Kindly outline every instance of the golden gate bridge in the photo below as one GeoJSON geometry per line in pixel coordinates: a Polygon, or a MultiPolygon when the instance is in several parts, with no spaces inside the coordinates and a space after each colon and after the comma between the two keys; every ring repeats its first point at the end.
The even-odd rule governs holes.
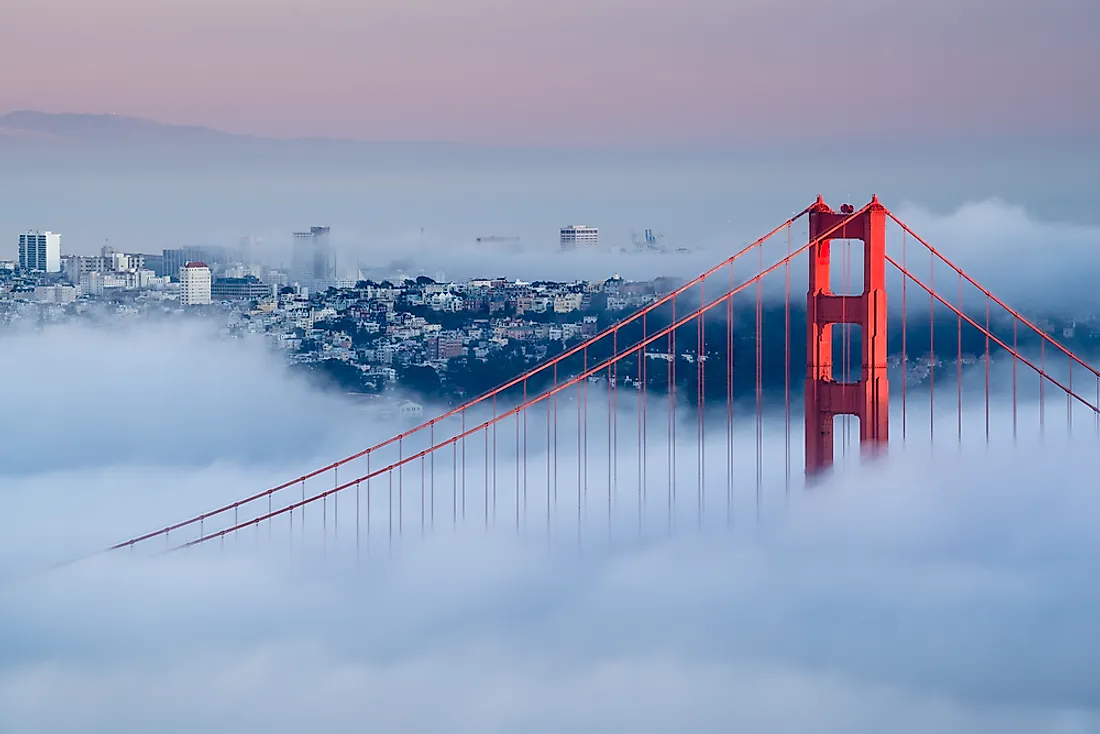
{"type": "Polygon", "coordinates": [[[829,476],[838,447],[846,453],[857,421],[859,454],[867,462],[920,435],[933,444],[948,420],[962,446],[965,414],[985,443],[1028,430],[1047,431],[1049,412],[1064,411],[1064,430],[1072,434],[1077,414],[1100,437],[1100,372],[984,287],[882,205],[876,197],[859,209],[847,204],[834,211],[820,196],[814,203],[714,267],[603,330],[474,399],[363,450],[291,480],[114,544],[107,551],[145,548],[159,552],[190,548],[248,533],[287,534],[290,543],[320,528],[327,543],[354,543],[357,552],[381,535],[390,541],[416,528],[423,532],[442,524],[514,525],[517,531],[543,524],[550,537],[597,514],[611,526],[617,511],[641,531],[671,528],[691,515],[700,526],[712,518],[731,525],[746,504],[759,517],[765,484],[775,479],[787,494],[829,476]],[[801,356],[792,327],[792,276],[803,261],[806,275],[804,383],[794,385],[792,360],[801,356]],[[781,312],[784,352],[765,348],[781,312]],[[900,319],[900,343],[891,355],[886,339],[894,319],[900,319]],[[914,320],[927,319],[927,342],[914,343],[914,320]],[[796,247],[792,239],[793,227],[805,219],[807,238],[796,247]],[[739,323],[734,303],[748,304],[749,324],[739,323]],[[782,401],[764,386],[782,377],[782,401]],[[791,395],[802,387],[801,421],[791,395]],[[980,354],[964,355],[964,333],[980,354]],[[953,359],[955,380],[943,380],[953,359]],[[945,324],[954,337],[944,346],[945,324]]]}

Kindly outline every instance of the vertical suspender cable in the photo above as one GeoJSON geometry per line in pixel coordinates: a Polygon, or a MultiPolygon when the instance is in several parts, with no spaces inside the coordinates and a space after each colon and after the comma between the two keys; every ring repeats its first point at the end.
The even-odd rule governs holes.
{"type": "Polygon", "coordinates": [[[987,294],[985,301],[986,308],[985,333],[985,358],[984,362],[985,374],[985,435],[987,446],[990,438],[990,304],[990,299],[987,294]]]}
{"type": "Polygon", "coordinates": [[[1013,352],[1012,356],[1013,362],[1012,366],[1013,416],[1013,442],[1016,443],[1018,432],[1018,402],[1017,398],[1018,392],[1017,361],[1018,347],[1018,319],[1013,315],[1013,352]]]}
{"type": "Polygon", "coordinates": [[[704,439],[705,399],[705,378],[704,371],[705,349],[705,284],[705,279],[700,285],[700,305],[701,311],[697,324],[697,347],[696,352],[697,374],[697,523],[701,530],[705,506],[704,483],[704,439]]]}
{"type": "Polygon", "coordinates": [[[930,441],[934,440],[934,400],[935,366],[934,313],[934,306],[935,302],[932,293],[935,289],[935,282],[934,278],[935,264],[934,253],[930,252],[930,277],[929,314],[929,326],[930,330],[929,341],[930,346],[929,359],[929,403],[930,413],[929,417],[930,441]]]}
{"type": "Polygon", "coordinates": [[[756,516],[759,521],[761,508],[762,474],[762,401],[763,397],[762,382],[762,298],[763,250],[762,244],[758,247],[759,253],[759,267],[755,289],[756,293],[755,350],[756,406],[756,516]]]}
{"type": "Polygon", "coordinates": [[[726,516],[727,526],[732,525],[732,503],[734,459],[733,455],[734,441],[734,417],[733,410],[734,388],[734,352],[733,348],[734,336],[734,311],[733,292],[735,285],[733,263],[730,267],[729,283],[730,295],[726,300],[727,310],[727,322],[726,326],[727,344],[727,361],[726,365],[727,393],[727,453],[726,516]]]}
{"type": "Polygon", "coordinates": [[[790,268],[791,244],[791,224],[787,225],[787,260],[784,266],[785,283],[784,312],[784,414],[785,426],[784,431],[785,453],[785,496],[789,497],[791,478],[791,408],[790,404],[791,392],[791,280],[790,268]]]}
{"type": "MultiPolygon", "coordinates": [[[[671,535],[673,524],[675,489],[674,477],[675,465],[675,395],[674,386],[675,374],[674,370],[675,356],[675,329],[670,329],[668,337],[667,389],[666,389],[668,405],[667,414],[667,439],[666,456],[668,483],[667,497],[668,507],[668,531],[671,535]]],[[[672,300],[672,324],[676,324],[676,301],[675,296],[672,300]]]]}
{"type": "MultiPolygon", "coordinates": [[[[639,490],[639,503],[642,522],[645,518],[646,510],[646,498],[648,494],[646,464],[646,450],[649,442],[647,418],[647,388],[646,383],[648,379],[646,372],[646,347],[641,347],[638,351],[638,359],[641,363],[638,370],[641,374],[641,480],[639,490]]],[[[646,344],[646,314],[641,314],[641,343],[646,344]]]]}
{"type": "Polygon", "coordinates": [[[907,392],[908,372],[907,339],[907,284],[909,279],[906,273],[907,266],[906,262],[907,234],[903,228],[902,233],[902,267],[901,286],[902,292],[901,325],[901,378],[902,410],[902,441],[905,442],[907,435],[907,392]]]}
{"type": "MultiPolygon", "coordinates": [[[[958,442],[961,447],[962,433],[962,316],[957,314],[957,417],[958,442]]],[[[958,306],[959,312],[961,315],[963,305],[962,302],[962,278],[960,273],[958,276],[958,306]]]]}

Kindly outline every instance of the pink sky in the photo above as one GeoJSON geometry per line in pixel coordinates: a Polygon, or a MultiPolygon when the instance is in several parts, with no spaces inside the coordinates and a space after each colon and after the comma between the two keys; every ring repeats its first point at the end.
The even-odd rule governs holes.
{"type": "Polygon", "coordinates": [[[531,143],[720,142],[805,137],[817,129],[824,138],[1082,134],[1100,129],[1100,44],[1095,43],[1100,7],[1096,0],[330,0],[2,0],[0,24],[5,30],[0,56],[0,112],[21,109],[114,113],[277,136],[326,135],[367,139],[428,139],[531,143]]]}

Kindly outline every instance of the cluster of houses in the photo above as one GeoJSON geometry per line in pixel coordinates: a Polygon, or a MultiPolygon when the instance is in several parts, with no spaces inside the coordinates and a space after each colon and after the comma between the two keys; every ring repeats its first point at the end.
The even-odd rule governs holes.
{"type": "Polygon", "coordinates": [[[304,294],[294,286],[282,288],[273,298],[253,302],[236,313],[229,326],[236,331],[265,335],[278,348],[286,350],[292,363],[339,361],[356,368],[378,389],[396,380],[400,366],[425,365],[442,369],[456,356],[488,361],[497,350],[518,349],[536,359],[542,358],[551,342],[565,342],[595,335],[600,313],[639,308],[675,288],[676,282],[666,277],[651,281],[627,281],[616,276],[602,281],[528,282],[502,279],[475,279],[463,282],[437,282],[425,277],[397,283],[362,281],[349,288],[331,288],[322,293],[304,294]]]}

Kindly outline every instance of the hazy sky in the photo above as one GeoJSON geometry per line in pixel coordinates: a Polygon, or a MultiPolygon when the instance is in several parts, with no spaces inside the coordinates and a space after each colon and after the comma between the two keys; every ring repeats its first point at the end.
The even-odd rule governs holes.
{"type": "Polygon", "coordinates": [[[543,4],[527,0],[217,0],[5,0],[0,10],[6,40],[0,48],[0,68],[19,71],[0,76],[0,111],[27,108],[55,111],[111,112],[281,136],[321,134],[373,139],[437,139],[524,142],[712,142],[790,138],[804,135],[894,137],[1083,134],[1100,127],[1100,102],[1094,70],[1100,66],[1100,49],[1094,42],[1100,11],[1095,0],[736,0],[561,0],[543,4]]]}
{"type": "MultiPolygon", "coordinates": [[[[688,536],[573,557],[535,535],[485,534],[479,526],[409,538],[396,557],[353,568],[352,534],[310,516],[313,545],[324,542],[324,561],[283,533],[155,560],[120,555],[28,580],[22,572],[216,506],[361,449],[395,430],[348,402],[314,392],[255,341],[223,342],[202,326],[173,323],[102,329],[71,325],[6,335],[0,365],[11,386],[47,381],[47,395],[11,390],[5,405],[21,422],[0,452],[0,731],[22,732],[239,731],[662,732],[750,730],[776,732],[1080,732],[1100,730],[1100,638],[1096,637],[1097,455],[1091,421],[1077,420],[1072,442],[1053,406],[1044,433],[1010,445],[1010,409],[995,400],[993,447],[984,447],[981,410],[965,413],[966,451],[956,450],[950,390],[933,462],[912,430],[886,461],[784,502],[779,470],[767,477],[764,533],[746,523],[734,537],[688,536]]],[[[783,147],[815,130],[824,140],[1083,136],[1100,128],[1098,0],[350,0],[0,0],[0,110],[110,112],[261,134],[568,144],[769,142],[783,147]]],[[[720,160],[708,151],[685,163],[603,160],[578,177],[570,162],[349,164],[347,171],[135,167],[110,159],[108,170],[0,166],[0,233],[40,227],[63,232],[65,252],[91,252],[104,243],[146,253],[181,244],[230,244],[252,231],[277,253],[294,228],[330,223],[343,257],[382,267],[401,257],[421,268],[484,275],[573,277],[701,271],[824,192],[833,204],[878,193],[923,235],[1014,303],[1094,292],[1087,267],[1100,235],[1093,204],[1096,157],[1025,155],[917,156],[917,164],[866,150],[849,161],[720,160]],[[680,260],[545,257],[560,224],[597,223],[606,246],[627,245],[629,228],[657,227],[672,243],[703,250],[680,260]],[[524,252],[497,257],[464,245],[480,234],[523,234],[524,252]]],[[[720,461],[725,437],[717,427],[705,453],[720,461]]],[[[768,429],[763,455],[777,458],[785,447],[768,429]]],[[[727,491],[715,472],[706,491],[727,491]]],[[[1023,406],[1034,433],[1036,407],[1023,406]]]]}

